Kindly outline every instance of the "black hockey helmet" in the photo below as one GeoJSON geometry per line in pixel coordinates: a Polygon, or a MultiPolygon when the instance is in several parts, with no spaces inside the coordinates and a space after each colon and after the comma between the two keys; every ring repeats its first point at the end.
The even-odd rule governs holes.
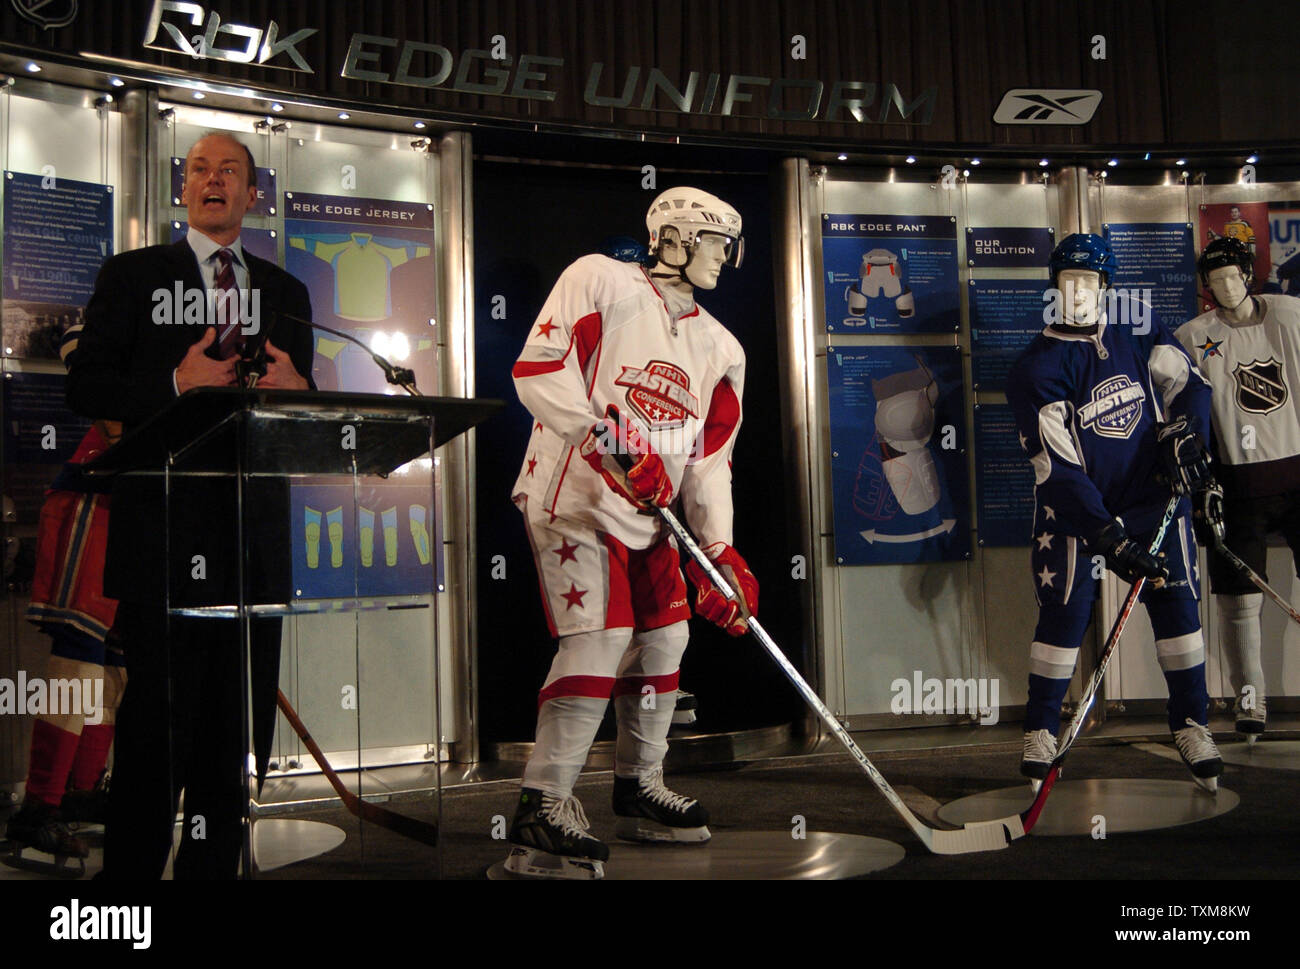
{"type": "Polygon", "coordinates": [[[1228,266],[1239,266],[1248,287],[1252,281],[1254,272],[1254,260],[1247,246],[1239,240],[1231,237],[1223,236],[1215,239],[1206,246],[1198,259],[1197,266],[1202,285],[1208,289],[1209,285],[1208,275],[1212,270],[1228,266]]]}

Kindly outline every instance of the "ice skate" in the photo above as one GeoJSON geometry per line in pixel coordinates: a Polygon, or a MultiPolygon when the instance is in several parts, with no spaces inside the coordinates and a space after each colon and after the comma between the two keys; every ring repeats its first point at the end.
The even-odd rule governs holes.
{"type": "Polygon", "coordinates": [[[1217,793],[1217,778],[1222,774],[1223,764],[1208,727],[1198,724],[1189,717],[1185,722],[1188,726],[1174,731],[1175,744],[1182,758],[1191,770],[1198,785],[1210,793],[1217,793]]]}
{"type": "Polygon", "coordinates": [[[614,777],[613,808],[619,819],[616,826],[616,834],[625,840],[642,842],[704,843],[712,837],[707,827],[708,814],[705,808],[693,799],[674,793],[663,785],[663,772],[661,766],[639,779],[614,777]]]}
{"type": "Polygon", "coordinates": [[[504,868],[513,874],[533,878],[593,880],[603,878],[605,861],[610,857],[607,846],[589,835],[590,824],[577,798],[571,795],[563,799],[535,789],[524,788],[509,834],[510,852],[504,868]]]}
{"type": "Polygon", "coordinates": [[[81,839],[73,835],[60,817],[58,809],[39,801],[27,799],[19,811],[9,819],[6,831],[9,853],[2,861],[10,867],[66,879],[82,878],[85,873],[84,859],[89,856],[89,850],[81,839]],[[54,856],[54,862],[24,856],[24,850],[54,856]]]}
{"type": "Polygon", "coordinates": [[[694,694],[679,690],[677,694],[673,716],[671,722],[672,726],[681,726],[696,723],[698,703],[694,694]]]}
{"type": "Polygon", "coordinates": [[[1021,774],[1029,779],[1032,790],[1037,794],[1044,780],[1049,774],[1052,762],[1056,758],[1057,746],[1055,736],[1047,728],[1025,732],[1023,752],[1020,768],[1021,774]]]}
{"type": "Polygon", "coordinates": [[[69,791],[64,794],[59,806],[59,813],[64,821],[73,824],[104,824],[107,818],[109,773],[104,771],[95,786],[89,790],[69,791]]]}
{"type": "Polygon", "coordinates": [[[1235,703],[1235,731],[1244,736],[1248,744],[1254,745],[1264,732],[1267,712],[1266,699],[1263,695],[1255,695],[1251,709],[1243,709],[1242,701],[1239,697],[1235,703]]]}

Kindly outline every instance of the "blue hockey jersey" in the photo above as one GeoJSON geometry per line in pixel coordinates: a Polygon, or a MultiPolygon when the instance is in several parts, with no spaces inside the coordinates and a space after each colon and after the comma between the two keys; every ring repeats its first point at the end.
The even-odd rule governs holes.
{"type": "Polygon", "coordinates": [[[1007,381],[1007,392],[1021,440],[1035,472],[1036,528],[1046,519],[1054,522],[1054,530],[1089,540],[1117,516],[1135,536],[1151,530],[1158,522],[1171,493],[1168,484],[1158,480],[1157,424],[1185,416],[1191,429],[1209,440],[1210,387],[1170,331],[1149,310],[1141,317],[1132,314],[1121,297],[1092,334],[1064,333],[1049,327],[1039,334],[1014,364],[1007,381]],[[1147,333],[1139,335],[1136,327],[1106,320],[1149,319],[1147,333]]]}

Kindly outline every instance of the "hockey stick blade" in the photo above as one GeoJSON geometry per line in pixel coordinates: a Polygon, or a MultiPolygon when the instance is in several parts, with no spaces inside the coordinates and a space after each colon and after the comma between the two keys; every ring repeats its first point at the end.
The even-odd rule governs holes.
{"type": "Polygon", "coordinates": [[[430,845],[437,845],[438,825],[405,816],[364,800],[345,786],[326,758],[281,690],[277,692],[277,704],[280,710],[309,751],[349,813],[363,820],[385,828],[403,836],[430,845]]]}
{"type": "Polygon", "coordinates": [[[1232,551],[1226,545],[1222,540],[1216,538],[1217,548],[1229,561],[1235,568],[1244,573],[1253,584],[1289,615],[1293,621],[1300,623],[1300,613],[1278,593],[1267,584],[1264,579],[1260,576],[1232,551]]]}
{"type": "MultiPolygon", "coordinates": [[[[1145,577],[1139,577],[1133,582],[1108,636],[1097,665],[1066,732],[1048,773],[1030,806],[1020,816],[1023,832],[1028,834],[1039,819],[1046,801],[1058,778],[1066,755],[1081,732],[1087,716],[1095,701],[1098,691],[1117,648],[1122,633],[1146,583],[1145,577]]],[[[1175,517],[1180,497],[1175,495],[1170,498],[1149,550],[1151,555],[1157,555],[1167,532],[1175,517]]]]}
{"type": "MultiPolygon", "coordinates": [[[[790,662],[756,618],[747,619],[747,628],[774,660],[797,691],[859,764],[878,789],[926,848],[935,854],[959,854],[999,850],[1024,834],[1019,814],[993,821],[976,822],[954,830],[943,830],[930,827],[914,814],[790,662]]],[[[656,508],[662,519],[686,551],[705,572],[721,593],[729,599],[737,600],[737,595],[672,512],[664,508],[656,508]]]]}

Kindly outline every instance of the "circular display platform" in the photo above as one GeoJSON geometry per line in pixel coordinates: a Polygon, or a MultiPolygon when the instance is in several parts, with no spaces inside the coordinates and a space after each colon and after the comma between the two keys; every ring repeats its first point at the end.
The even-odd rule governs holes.
{"type": "Polygon", "coordinates": [[[336,826],[320,822],[288,819],[257,819],[253,825],[253,854],[257,871],[265,872],[326,853],[345,841],[345,832],[336,826]]]}
{"type": "Polygon", "coordinates": [[[1285,770],[1300,770],[1300,741],[1276,741],[1264,739],[1252,745],[1245,742],[1221,745],[1219,749],[1223,761],[1234,765],[1260,767],[1285,770]]]}
{"type": "MultiPolygon", "coordinates": [[[[1061,781],[1055,785],[1032,832],[1033,835],[1056,836],[1091,835],[1098,825],[1097,816],[1103,817],[1107,834],[1168,828],[1211,818],[1226,813],[1237,806],[1240,799],[1235,793],[1220,787],[1216,795],[1209,794],[1193,782],[1131,778],[1061,781]]],[[[945,805],[937,812],[940,819],[954,825],[1000,818],[1026,810],[1034,799],[1027,782],[1023,785],[962,798],[945,805]]]]}
{"type": "MultiPolygon", "coordinates": [[[[804,839],[794,839],[789,830],[772,832],[718,831],[705,845],[644,845],[610,841],[610,859],[605,865],[605,880],[751,880],[840,879],[863,875],[896,865],[906,854],[902,846],[888,840],[847,834],[808,831],[804,839]]],[[[488,879],[517,879],[504,869],[504,860],[488,868],[488,879]]]]}

